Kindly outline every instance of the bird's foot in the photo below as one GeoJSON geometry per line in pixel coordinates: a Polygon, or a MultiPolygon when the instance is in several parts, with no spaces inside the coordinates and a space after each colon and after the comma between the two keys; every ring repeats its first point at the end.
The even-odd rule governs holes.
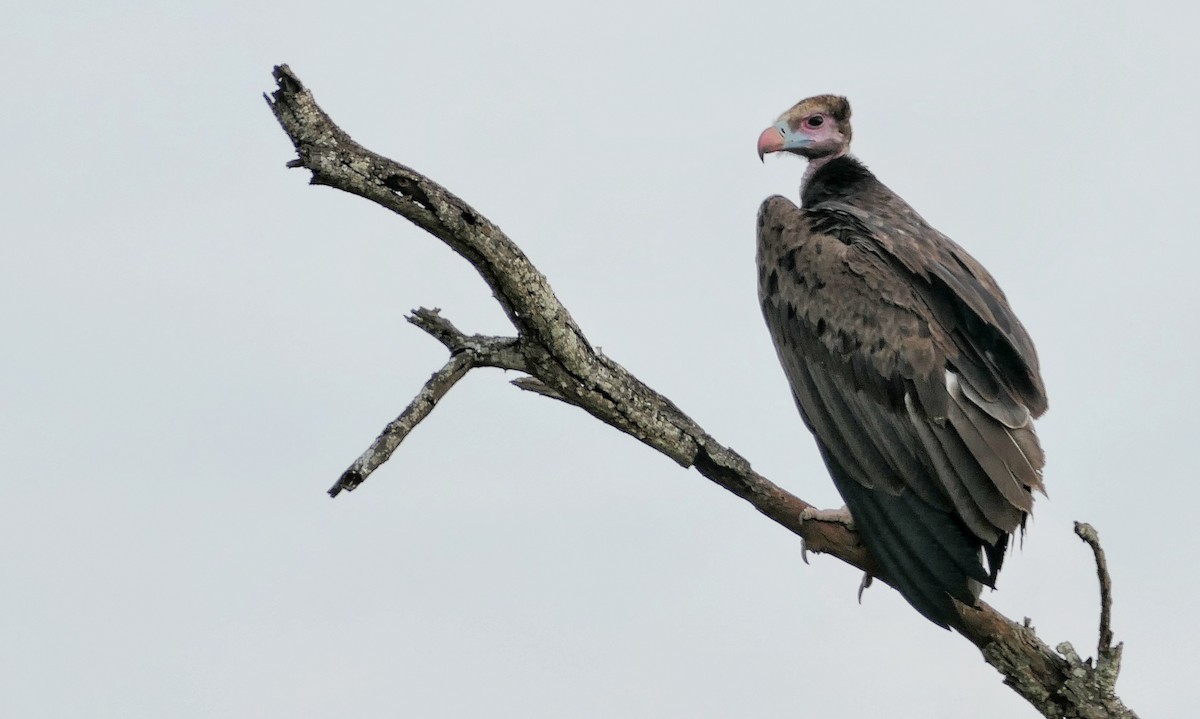
{"type": "Polygon", "coordinates": [[[800,514],[801,522],[813,520],[814,521],[835,522],[852,529],[854,528],[854,521],[849,511],[846,506],[832,510],[823,510],[808,506],[800,514]]]}
{"type": "MultiPolygon", "coordinates": [[[[853,519],[846,506],[833,510],[823,510],[810,506],[800,512],[801,523],[808,521],[822,521],[839,523],[851,529],[855,528],[853,519]]],[[[801,537],[801,552],[803,563],[808,564],[807,547],[803,537],[801,537]]]]}

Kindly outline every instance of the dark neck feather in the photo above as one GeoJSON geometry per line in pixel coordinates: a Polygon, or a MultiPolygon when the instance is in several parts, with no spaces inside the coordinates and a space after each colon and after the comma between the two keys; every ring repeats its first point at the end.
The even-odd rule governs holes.
{"type": "Polygon", "coordinates": [[[862,192],[878,182],[872,173],[858,160],[848,155],[835,158],[817,169],[804,185],[801,191],[802,206],[811,207],[819,203],[832,200],[846,199],[862,192]]]}

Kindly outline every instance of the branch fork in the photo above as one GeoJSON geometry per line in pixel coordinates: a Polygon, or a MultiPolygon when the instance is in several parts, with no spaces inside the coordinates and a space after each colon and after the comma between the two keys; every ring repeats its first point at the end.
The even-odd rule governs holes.
{"type": "MultiPolygon", "coordinates": [[[[720,443],[669,400],[593,348],[543,276],[501,229],[458,197],[420,173],[358,145],[327,116],[288,65],[275,67],[276,90],[265,99],[299,154],[287,167],[310,170],[312,183],[355,194],[399,214],[449,246],[479,272],[517,332],[511,337],[464,334],[435,309],[415,309],[407,320],[445,345],[451,357],[429,377],[414,398],[328,491],[331,496],[355,489],[386,461],[412,431],[469,371],[483,366],[525,373],[513,385],[576,406],[748,501],[754,508],[801,538],[806,551],[826,553],[885,581],[857,538],[853,525],[837,515],[824,513],[755,472],[746,459],[720,443]]],[[[982,601],[975,607],[959,605],[958,631],[975,645],[1011,686],[1046,717],[1135,717],[1112,692],[1120,664],[1121,645],[1111,647],[1111,584],[1095,532],[1085,524],[1086,530],[1079,534],[1094,549],[1102,591],[1100,647],[1096,667],[1079,659],[1069,644],[1060,644],[1058,654],[1041,641],[1031,627],[1010,620],[982,601]]]]}

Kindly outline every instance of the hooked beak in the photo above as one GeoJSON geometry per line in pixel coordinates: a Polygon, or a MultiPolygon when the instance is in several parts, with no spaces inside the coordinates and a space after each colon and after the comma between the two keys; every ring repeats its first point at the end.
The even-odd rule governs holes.
{"type": "Polygon", "coordinates": [[[788,150],[796,150],[809,144],[810,140],[806,136],[794,134],[785,120],[781,120],[762,132],[758,138],[757,149],[760,161],[764,161],[765,154],[788,150]]]}

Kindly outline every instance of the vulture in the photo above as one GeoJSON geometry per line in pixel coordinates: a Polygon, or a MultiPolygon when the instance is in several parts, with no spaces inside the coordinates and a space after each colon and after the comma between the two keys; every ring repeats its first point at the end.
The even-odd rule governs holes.
{"type": "Polygon", "coordinates": [[[757,217],[757,264],[759,297],[764,318],[803,421],[814,436],[822,458],[878,573],[923,616],[946,629],[959,623],[954,600],[975,607],[982,585],[993,588],[1011,539],[1033,509],[1033,489],[1045,494],[1042,479],[1044,456],[1032,424],[1048,407],[1034,345],[991,274],[960,246],[934,228],[849,153],[851,109],[844,96],[822,95],[805,99],[780,116],[758,139],[757,153],[792,153],[808,160],[800,189],[800,206],[777,194],[763,201],[757,217]]]}

